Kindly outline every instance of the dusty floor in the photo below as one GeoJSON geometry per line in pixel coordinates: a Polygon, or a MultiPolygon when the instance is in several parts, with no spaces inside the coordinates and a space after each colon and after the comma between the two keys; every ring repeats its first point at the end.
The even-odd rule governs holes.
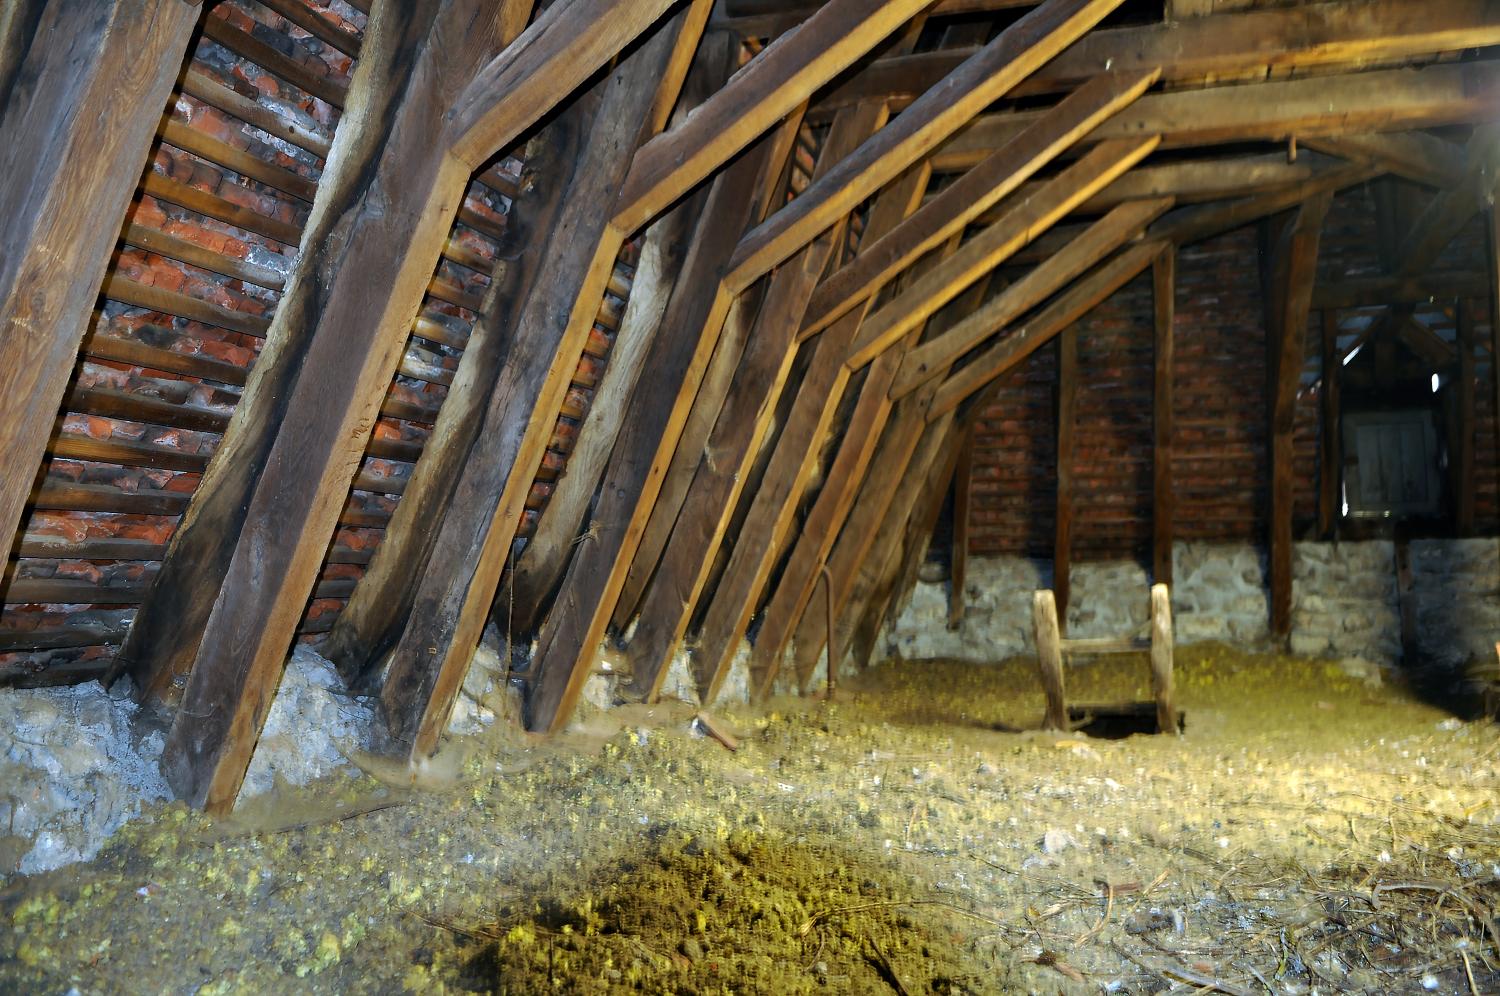
{"type": "MultiPolygon", "coordinates": [[[[720,717],[743,736],[737,753],[690,732],[691,710],[673,706],[608,712],[565,742],[536,746],[502,736],[439,759],[420,792],[368,778],[330,783],[273,815],[214,825],[174,805],[128,827],[94,862],[0,888],[0,990],[31,992],[542,992],[793,993],[1500,992],[1500,727],[1456,721],[1396,688],[1372,686],[1333,665],[1205,647],[1179,652],[1179,699],[1188,716],[1186,736],[1106,740],[1010,731],[1038,723],[1042,705],[1030,664],[877,666],[833,703],[788,702],[720,717]]],[[[1071,695],[1082,702],[1145,698],[1146,664],[1118,660],[1071,669],[1071,695]]]]}

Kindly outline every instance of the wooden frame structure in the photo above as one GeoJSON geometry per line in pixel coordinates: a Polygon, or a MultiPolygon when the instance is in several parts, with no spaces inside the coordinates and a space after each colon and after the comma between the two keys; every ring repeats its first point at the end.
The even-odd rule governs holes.
{"type": "MultiPolygon", "coordinates": [[[[565,724],[606,640],[632,661],[631,696],[652,700],[683,657],[705,701],[746,658],[755,695],[809,681],[826,646],[867,656],[886,615],[912,585],[952,478],[959,498],[951,626],[961,625],[974,422],[996,380],[1057,340],[1056,612],[1066,613],[1078,491],[1072,414],[1090,368],[1078,321],[1149,268],[1153,297],[1152,607],[1172,574],[1178,253],[1183,246],[1268,218],[1269,588],[1276,632],[1290,627],[1294,417],[1315,311],[1328,405],[1343,356],[1333,309],[1416,300],[1435,289],[1482,297],[1500,280],[1500,268],[1435,269],[1442,250],[1494,194],[1494,110],[1500,97],[1500,0],[1330,0],[1217,13],[1169,2],[1165,21],[1130,23],[1119,0],[627,0],[359,0],[353,25],[301,0],[229,0],[207,11],[180,0],[23,0],[0,24],[0,159],[26,178],[0,193],[7,252],[0,275],[0,527],[16,558],[3,584],[6,604],[133,606],[135,615],[31,629],[0,623],[0,652],[109,648],[50,668],[0,665],[0,682],[121,677],[176,708],[164,766],[177,793],[216,812],[232,805],[293,641],[316,631],[351,687],[378,695],[392,740],[413,757],[433,752],[487,624],[513,649],[531,730],[550,733],[565,724]],[[1339,192],[1387,175],[1419,191],[1387,274],[1331,286],[1316,282],[1323,219],[1339,192]],[[290,116],[187,51],[200,24],[201,42],[296,89],[310,113],[290,116]],[[149,538],[33,528],[39,514],[161,517],[149,538]],[[151,565],[112,585],[30,570],[38,561],[151,565]],[[233,253],[185,237],[152,211],[191,216],[262,251],[233,253]],[[161,373],[147,392],[71,380],[78,364],[161,373]],[[59,471],[81,461],[140,470],[125,487],[59,471]],[[149,438],[88,434],[89,418],[163,427],[149,438]],[[173,347],[172,331],[205,327],[218,352],[173,347]],[[316,56],[261,41],[266,29],[316,41],[316,56]],[[147,279],[156,259],[189,269],[192,281],[147,279]],[[201,452],[172,448],[179,433],[205,434],[201,452]]],[[[1493,351],[1466,310],[1460,349],[1450,356],[1471,445],[1456,452],[1455,487],[1472,489],[1478,357],[1493,351]]],[[[1325,532],[1336,517],[1327,485],[1319,496],[1325,532]]]]}
{"type": "Polygon", "coordinates": [[[1156,711],[1156,728],[1158,733],[1178,733],[1179,715],[1174,703],[1174,634],[1169,585],[1157,583],[1150,588],[1149,636],[1135,637],[1064,639],[1061,634],[1060,604],[1053,590],[1040,588],[1033,596],[1033,628],[1040,680],[1046,696],[1045,729],[1069,731],[1071,722],[1067,706],[1064,667],[1067,657],[1072,654],[1095,656],[1132,654],[1149,651],[1152,693],[1156,711]]]}

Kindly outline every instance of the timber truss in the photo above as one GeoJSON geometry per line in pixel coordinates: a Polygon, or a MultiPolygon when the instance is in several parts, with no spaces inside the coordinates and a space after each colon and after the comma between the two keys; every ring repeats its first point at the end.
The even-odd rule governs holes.
{"type": "MultiPolygon", "coordinates": [[[[1273,339],[1271,553],[1274,622],[1284,630],[1290,603],[1292,417],[1310,311],[1346,301],[1415,301],[1442,281],[1491,286],[1495,273],[1432,273],[1439,251],[1493,196],[1500,102],[1500,0],[1333,0],[1289,6],[1174,0],[1144,12],[1125,0],[554,0],[360,0],[371,16],[362,36],[341,36],[358,62],[348,89],[327,93],[344,111],[316,182],[268,173],[311,205],[303,228],[278,236],[299,249],[290,275],[239,274],[276,283],[278,304],[252,328],[265,342],[198,488],[165,507],[182,514],[108,671],[176,704],[163,767],[181,797],[218,811],[232,805],[303,614],[360,492],[400,496],[378,547],[323,646],[351,687],[379,696],[393,742],[416,757],[434,751],[488,623],[514,647],[529,729],[552,732],[567,720],[607,640],[624,647],[630,696],[654,700],[679,655],[707,700],[746,654],[753,695],[810,683],[828,646],[861,660],[912,580],[987,388],[1045,344],[1060,340],[1061,405],[1077,385],[1072,324],[1147,270],[1157,293],[1156,567],[1169,580],[1172,533],[1170,366],[1176,248],[1261,219],[1278,219],[1268,278],[1273,339]],[[450,234],[475,179],[506,194],[510,217],[484,292],[440,410],[420,412],[390,393],[393,377],[421,372],[411,345],[453,335],[423,311],[424,294],[443,295],[442,266],[467,259],[450,234]],[[1321,222],[1336,192],[1390,173],[1430,190],[1386,276],[1313,292],[1321,222]],[[409,477],[386,484],[359,472],[381,415],[422,419],[433,426],[409,477]],[[581,363],[595,368],[586,405],[575,392],[581,363]],[[519,180],[496,169],[508,156],[525,162],[519,180]]],[[[32,473],[58,445],[50,433],[81,349],[143,363],[123,345],[84,336],[100,292],[174,314],[193,306],[107,276],[115,235],[175,84],[261,128],[287,128],[191,72],[174,84],[197,22],[271,64],[277,58],[183,0],[22,0],[22,14],[0,25],[0,220],[7,248],[0,275],[0,531],[32,556],[47,545],[17,534],[24,509],[67,487],[32,473]],[[13,43],[37,19],[90,45],[90,70],[64,88],[68,54],[13,43]]],[[[1067,481],[1059,479],[1058,604],[1066,606],[1067,481]]],[[[132,224],[122,238],[169,255],[196,251],[132,224]]],[[[254,167],[183,133],[162,135],[241,172],[254,167]]],[[[267,4],[313,32],[330,30],[295,0],[267,4]]]]}

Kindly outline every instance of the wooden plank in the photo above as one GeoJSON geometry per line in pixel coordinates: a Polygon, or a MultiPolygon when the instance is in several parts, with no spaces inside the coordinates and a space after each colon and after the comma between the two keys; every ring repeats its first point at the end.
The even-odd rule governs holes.
{"type": "Polygon", "coordinates": [[[970,541],[970,511],[972,491],[974,430],[971,424],[965,433],[953,485],[953,534],[951,542],[948,629],[959,630],[965,614],[965,589],[970,541]]]}
{"type": "Polygon", "coordinates": [[[1151,639],[1136,637],[1105,637],[1095,638],[1061,639],[1060,644],[1063,654],[1100,655],[1135,653],[1151,649],[1151,639]]]}
{"type": "MultiPolygon", "coordinates": [[[[745,305],[729,311],[722,329],[717,333],[717,344],[708,368],[702,378],[643,531],[612,615],[612,624],[622,630],[636,610],[672,532],[721,409],[723,400],[729,394],[766,287],[758,286],[739,298],[745,305]]],[[[789,131],[801,132],[801,116],[794,114],[785,121],[769,155],[776,156],[791,148],[789,131]]],[[[833,155],[819,155],[810,164],[814,180],[834,164],[833,155]]],[[[773,198],[777,193],[768,187],[761,196],[773,198]]],[[[841,154],[853,148],[852,144],[831,151],[841,154]]],[[[770,200],[758,201],[768,209],[770,200]]],[[[726,283],[725,294],[733,294],[726,283]]]]}
{"type": "Polygon", "coordinates": [[[1150,646],[1153,694],[1157,707],[1157,733],[1174,734],[1180,732],[1178,713],[1175,706],[1174,647],[1174,634],[1169,585],[1159,582],[1152,585],[1150,592],[1150,619],[1151,631],[1150,646]]]}
{"type": "MultiPolygon", "coordinates": [[[[418,580],[428,561],[461,468],[479,430],[489,393],[509,356],[528,298],[560,249],[550,243],[570,193],[585,186],[578,166],[597,107],[592,99],[563,110],[528,146],[528,158],[522,181],[524,191],[511,206],[505,239],[497,248],[497,255],[508,260],[503,275],[490,284],[460,364],[460,373],[443,404],[422,459],[413,472],[406,499],[399,504],[370,571],[333,628],[321,652],[336,665],[348,686],[372,691],[386,656],[400,636],[415,598],[418,580]]],[[[580,236],[574,251],[592,252],[580,236]]]]}
{"type": "MultiPolygon", "coordinates": [[[[888,392],[905,352],[921,338],[973,309],[986,294],[988,281],[980,280],[936,317],[929,327],[912,333],[901,344],[877,357],[869,367],[841,443],[765,610],[756,638],[755,653],[772,678],[782,660],[790,635],[796,658],[796,673],[804,684],[830,634],[821,614],[808,608],[816,578],[822,573],[832,582],[835,619],[842,615],[850,598],[859,567],[884,518],[915,447],[921,445],[931,393],[920,392],[895,407],[888,392]]],[[[936,252],[923,259],[905,279],[915,279],[942,260],[936,252]]],[[[844,654],[835,624],[833,635],[837,657],[844,654]]],[[[951,254],[959,245],[955,236],[941,252],[951,254]]]]}
{"type": "MultiPolygon", "coordinates": [[[[723,448],[710,445],[714,469],[728,470],[732,484],[708,546],[703,551],[689,598],[670,583],[678,576],[668,572],[673,563],[683,564],[684,545],[670,546],[648,594],[628,650],[641,686],[643,674],[653,679],[652,697],[658,692],[665,665],[685,633],[694,608],[707,596],[708,604],[696,643],[694,664],[701,688],[708,688],[732,658],[793,525],[797,504],[815,471],[822,442],[830,427],[851,375],[844,361],[862,315],[853,311],[819,338],[745,518],[728,544],[730,557],[715,590],[705,593],[714,552],[727,529],[740,488],[759,445],[754,439],[741,452],[738,471],[725,458],[723,448]]],[[[871,210],[865,235],[876,238],[892,229],[918,205],[929,176],[921,167],[908,172],[880,194],[871,210]]],[[[782,334],[783,362],[790,362],[795,345],[789,334],[782,334]]],[[[679,528],[694,514],[692,503],[685,505],[679,528]]],[[[762,410],[775,407],[770,397],[762,399],[762,410]]],[[[789,333],[802,324],[798,319],[785,330],[789,333]]],[[[686,557],[698,552],[688,543],[686,557]]]]}
{"type": "Polygon", "coordinates": [[[624,319],[603,377],[578,433],[578,443],[568,458],[567,468],[540,519],[536,530],[517,560],[497,602],[497,622],[504,633],[532,633],[576,543],[581,542],[580,531],[620,431],[627,405],[643,374],[652,341],[660,334],[668,303],[685,261],[687,244],[704,202],[695,194],[651,225],[646,235],[624,319]]]}
{"type": "Polygon", "coordinates": [[[265,338],[271,323],[265,318],[196,299],[180,293],[141,283],[114,273],[106,278],[100,291],[104,296],[121,303],[208,324],[258,338],[265,338]]]}
{"type": "Polygon", "coordinates": [[[1377,166],[1389,173],[1421,183],[1442,188],[1451,188],[1461,183],[1466,173],[1464,150],[1453,143],[1424,132],[1410,131],[1381,134],[1341,134],[1299,137],[1299,144],[1315,150],[1356,162],[1377,166]]]}
{"type": "Polygon", "coordinates": [[[1282,639],[1290,634],[1292,598],[1292,520],[1295,488],[1293,435],[1295,426],[1296,397],[1305,357],[1305,338],[1323,221],[1333,195],[1324,193],[1302,205],[1277,251],[1268,342],[1271,347],[1271,506],[1269,518],[1269,563],[1272,633],[1282,639]]]}
{"type": "MultiPolygon", "coordinates": [[[[673,652],[706,585],[713,561],[762,441],[769,431],[779,395],[795,358],[795,334],[812,293],[842,235],[843,225],[819,237],[773,275],[747,345],[723,398],[707,398],[701,389],[695,405],[709,405],[720,410],[651,581],[645,592],[628,651],[638,681],[636,692],[647,696],[655,694],[673,652]]],[[[885,122],[884,106],[876,105],[845,110],[836,120],[819,158],[824,163],[839,162],[885,122]]],[[[819,365],[823,392],[831,389],[836,363],[827,354],[819,365]]],[[[795,479],[801,461],[792,461],[789,447],[780,472],[795,479]]],[[[723,584],[756,585],[764,578],[725,576],[723,584]]],[[[826,413],[820,407],[800,414],[815,427],[826,413]]],[[[728,620],[705,621],[728,634],[728,620]]],[[[734,638],[725,634],[709,655],[734,638]]],[[[919,184],[926,184],[925,171],[919,175],[919,184]]]]}
{"type": "Polygon", "coordinates": [[[266,133],[304,149],[321,159],[327,159],[332,141],[328,137],[303,126],[298,120],[282,118],[271,109],[193,69],[189,69],[183,76],[182,90],[186,94],[227,113],[266,133]]]}
{"type": "Polygon", "coordinates": [[[552,608],[544,622],[529,672],[532,686],[527,705],[527,725],[533,729],[550,729],[570,713],[583,684],[586,668],[575,667],[581,656],[591,655],[600,642],[677,439],[733,301],[718,278],[743,232],[758,212],[757,194],[767,190],[762,174],[781,171],[781,164],[767,162],[775,140],[763,139],[715,180],[682,272],[672,292],[660,333],[653,339],[645,366],[653,372],[648,391],[644,382],[631,397],[621,431],[602,482],[589,531],[593,539],[576,547],[552,608]]]}
{"type": "Polygon", "coordinates": [[[359,57],[361,45],[359,36],[338,27],[298,0],[260,0],[264,5],[296,26],[306,31],[320,41],[355,59],[359,57]]]}
{"type": "Polygon", "coordinates": [[[61,403],[132,192],[199,15],[174,0],[133,0],[129,2],[36,0],[7,29],[8,66],[0,80],[0,240],[6,249],[0,256],[0,465],[9,468],[0,487],[0,540],[8,548],[44,452],[54,416],[61,403]]]}
{"type": "Polygon", "coordinates": [[[660,213],[810,97],[813,92],[865,54],[923,8],[931,0],[830,0],[816,14],[772,43],[681,124],[657,137],[639,152],[620,199],[614,220],[615,227],[631,233],[660,213]]]}
{"type": "MultiPolygon", "coordinates": [[[[432,522],[414,515],[407,527],[432,547],[413,586],[413,607],[394,645],[380,690],[382,705],[392,737],[410,746],[413,759],[434,754],[492,605],[506,558],[523,514],[525,502],[580,355],[627,233],[609,226],[610,212],[636,151],[649,134],[661,90],[676,94],[683,80],[666,74],[679,42],[694,47],[708,8],[701,2],[665,21],[596,85],[575,124],[580,148],[563,208],[544,243],[537,245],[539,272],[496,345],[500,360],[489,383],[478,380],[479,423],[444,439],[452,449],[450,471],[436,473],[435,480],[450,479],[451,494],[434,537],[432,522]]],[[[408,585],[408,573],[395,562],[395,585],[408,585]]]]}
{"type": "Polygon", "coordinates": [[[1153,259],[1153,364],[1154,370],[1153,399],[1152,576],[1154,584],[1172,584],[1175,501],[1173,486],[1173,467],[1175,410],[1174,391],[1174,346],[1176,249],[1168,248],[1153,259]]]}
{"type": "Polygon", "coordinates": [[[1056,255],[1021,278],[942,336],[913,350],[905,359],[892,390],[894,398],[906,395],[925,382],[942,376],[962,355],[1084,273],[1098,261],[1134,237],[1172,204],[1168,199],[1124,203],[1096,223],[1056,255]]]}
{"type": "MultiPolygon", "coordinates": [[[[442,140],[450,155],[474,171],[514,140],[654,24],[675,0],[558,0],[539,14],[512,44],[504,46],[477,70],[443,115],[444,133],[442,140]]],[[[695,15],[696,30],[701,30],[703,19],[695,15]]]]}
{"type": "MultiPolygon", "coordinates": [[[[1228,80],[1273,78],[1311,69],[1342,65],[1356,66],[1500,43],[1500,5],[1492,0],[1464,0],[1435,4],[1421,0],[1346,0],[1330,3],[1307,3],[1279,9],[1226,13],[1185,23],[1163,22],[1093,31],[1028,78],[1015,92],[1022,97],[1063,91],[1094,75],[1103,66],[1127,72],[1160,66],[1163,80],[1177,90],[1183,86],[1228,80]]],[[[913,55],[883,57],[831,93],[820,105],[833,108],[868,99],[888,99],[899,107],[948,72],[967,52],[942,49],[913,55]]]]}
{"type": "MultiPolygon", "coordinates": [[[[120,655],[120,664],[133,670],[143,694],[158,694],[173,675],[193,666],[164,752],[163,771],[182,798],[217,811],[231,806],[334,525],[469,178],[469,169],[431,138],[431,122],[490,55],[509,41],[501,14],[487,7],[477,23],[477,0],[428,0],[418,4],[379,8],[367,31],[354,85],[364,127],[339,131],[339,152],[323,176],[298,263],[228,432],[173,539],[164,565],[120,655]]],[[[551,100],[533,108],[544,115],[551,100]]]]}
{"type": "Polygon", "coordinates": [[[1354,278],[1317,286],[1314,292],[1313,307],[1319,309],[1355,308],[1391,304],[1415,304],[1435,299],[1460,297],[1469,298],[1486,297],[1490,292],[1490,277],[1481,270],[1469,271],[1433,271],[1417,277],[1404,278],[1386,277],[1354,278]]]}
{"type": "Polygon", "coordinates": [[[183,151],[220,166],[243,177],[255,180],[311,204],[316,192],[316,181],[269,162],[243,150],[214,138],[206,132],[172,118],[167,118],[162,123],[159,134],[162,141],[183,151]]]}
{"type": "Polygon", "coordinates": [[[1500,441],[1500,209],[1492,205],[1488,213],[1489,227],[1489,262],[1491,318],[1491,336],[1490,343],[1491,363],[1492,411],[1494,415],[1496,439],[1500,441]]]}
{"type": "Polygon", "coordinates": [[[1377,175],[1376,168],[1357,165],[1347,165],[1320,172],[1314,179],[1292,185],[1272,193],[1236,199],[1218,204],[1203,205],[1176,210],[1150,228],[1150,237],[1170,240],[1180,247],[1296,207],[1316,196],[1361,183],[1377,175]]]}
{"type": "Polygon", "coordinates": [[[127,222],[121,239],[126,244],[258,286],[277,291],[284,289],[285,279],[276,271],[239,258],[215,251],[133,222],[127,222]]]}
{"type": "Polygon", "coordinates": [[[176,181],[155,172],[148,172],[140,186],[144,193],[249,232],[267,237],[288,246],[296,247],[300,243],[301,231],[299,226],[266,216],[212,194],[176,181]]]}
{"type": "MultiPolygon", "coordinates": [[[[1131,246],[1073,283],[1064,294],[1036,315],[944,380],[931,405],[931,419],[953,410],[967,398],[991,383],[1072,324],[1118,289],[1145,270],[1168,244],[1159,240],[1151,240],[1131,246]]],[[[992,326],[991,334],[1001,331],[1001,326],[992,326]]]]}
{"type": "Polygon", "coordinates": [[[1343,357],[1338,345],[1338,328],[1336,314],[1331,311],[1321,311],[1321,365],[1319,443],[1319,537],[1325,541],[1335,540],[1341,515],[1342,455],[1340,386],[1343,357]]]}
{"type": "MultiPolygon", "coordinates": [[[[862,365],[894,344],[980,278],[991,271],[1097,191],[1149,153],[1156,143],[1154,137],[1107,143],[1097,147],[1026,200],[1018,202],[997,221],[967,241],[953,255],[902,290],[896,298],[870,315],[863,325],[849,361],[852,368],[862,365]]],[[[1150,211],[1161,202],[1137,202],[1117,208],[1112,225],[1150,211]]],[[[944,351],[935,344],[926,344],[906,358],[909,364],[916,355],[935,357],[944,351]]],[[[957,343],[954,329],[945,334],[945,343],[957,343]]]]}
{"type": "Polygon", "coordinates": [[[1057,378],[1055,476],[1055,516],[1053,574],[1053,589],[1056,600],[1056,611],[1062,633],[1067,632],[1067,613],[1070,602],[1072,535],[1075,506],[1075,448],[1079,370],[1077,327],[1064,331],[1057,339],[1057,378]]]}
{"type": "Polygon", "coordinates": [[[1117,6],[1122,0],[1050,0],[1014,23],[938,81],[897,118],[815,182],[809,189],[744,238],[731,263],[728,284],[737,291],[785,260],[932,149],[1080,37],[1117,6]]]}
{"type": "Polygon", "coordinates": [[[1103,121],[1137,98],[1155,78],[1151,72],[1131,75],[1104,74],[1089,82],[1041,117],[1006,148],[996,152],[942,190],[894,230],[874,242],[867,237],[858,256],[826,279],[814,294],[799,340],[811,336],[878,290],[919,257],[937,247],[997,205],[1005,212],[1013,207],[1005,199],[1033,175],[1103,121]]]}
{"type": "MultiPolygon", "coordinates": [[[[1283,142],[1287,137],[1401,130],[1489,120],[1500,93],[1500,61],[1484,61],[1257,83],[1147,95],[1095,131],[1090,139],[1103,140],[1143,134],[1160,134],[1163,149],[1259,140],[1283,142]]],[[[1044,111],[1001,112],[979,118],[933,154],[934,171],[964,170],[1000,148],[1044,111]]]]}

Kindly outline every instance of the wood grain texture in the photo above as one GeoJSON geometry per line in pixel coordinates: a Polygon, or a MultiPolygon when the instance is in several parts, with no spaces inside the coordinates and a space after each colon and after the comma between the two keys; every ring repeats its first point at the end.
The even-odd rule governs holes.
{"type": "MultiPolygon", "coordinates": [[[[762,440],[770,430],[780,394],[796,355],[794,336],[812,292],[843,233],[843,226],[822,235],[772,275],[745,349],[721,395],[714,398],[702,387],[693,403],[719,412],[646,593],[630,644],[633,663],[654,686],[702,591],[762,440]]],[[[882,125],[885,115],[883,104],[846,110],[835,122],[819,158],[824,166],[842,159],[882,125]]],[[[650,685],[636,692],[655,691],[650,685]]]]}
{"type": "Polygon", "coordinates": [[[1168,247],[1153,260],[1153,370],[1152,517],[1152,577],[1154,584],[1172,584],[1175,502],[1172,467],[1175,418],[1174,374],[1175,352],[1176,250],[1168,247]]]}
{"type": "Polygon", "coordinates": [[[8,5],[0,38],[0,203],[0,369],[0,465],[7,469],[0,487],[0,541],[9,548],[67,384],[132,193],[147,159],[155,129],[185,55],[200,12],[175,0],[28,0],[8,5]]]}
{"type": "Polygon", "coordinates": [[[778,38],[684,121],[643,148],[630,173],[614,223],[624,230],[632,232],[660,213],[810,97],[814,91],[855,62],[924,7],[931,0],[831,0],[805,22],[778,38]]]}
{"type": "MultiPolygon", "coordinates": [[[[966,241],[953,255],[904,288],[901,294],[869,316],[863,324],[849,361],[851,366],[860,366],[899,341],[943,306],[1071,212],[1081,202],[1130,168],[1156,146],[1155,138],[1106,143],[1095,148],[1025,200],[1018,200],[998,220],[966,241]]],[[[972,344],[952,353],[967,334],[962,325],[946,333],[944,339],[923,345],[907,357],[898,385],[898,397],[906,393],[925,376],[924,364],[944,367],[972,344]]],[[[1132,202],[1115,210],[1133,216],[1144,202],[1132,202]]]]}
{"type": "Polygon", "coordinates": [[[1297,394],[1306,353],[1305,340],[1323,222],[1333,195],[1324,192],[1303,205],[1287,228],[1271,262],[1274,267],[1267,340],[1271,350],[1270,432],[1271,436],[1271,506],[1269,518],[1269,567],[1271,632],[1277,637],[1290,635],[1292,600],[1292,521],[1294,493],[1294,436],[1297,394]]]}
{"type": "Polygon", "coordinates": [[[874,240],[867,236],[858,256],[826,279],[815,293],[799,339],[812,335],[873,294],[922,255],[948,240],[997,204],[1008,210],[1006,198],[1086,133],[1137,98],[1155,78],[1152,73],[1127,76],[1106,74],[1088,83],[1037,120],[1004,149],[994,153],[939,192],[893,230],[874,240]]]}
{"type": "MultiPolygon", "coordinates": [[[[1401,130],[1490,120],[1500,92],[1500,63],[1490,61],[1348,74],[1149,94],[1089,136],[1097,141],[1143,134],[1160,134],[1164,149],[1257,140],[1283,141],[1289,136],[1401,130]]],[[[933,155],[934,170],[966,169],[1006,144],[1043,111],[1000,112],[978,118],[933,155]]]]}
{"type": "Polygon", "coordinates": [[[766,190],[762,174],[782,167],[765,161],[775,142],[764,138],[715,180],[684,267],[668,304],[663,330],[652,342],[646,368],[652,371],[651,382],[639,385],[628,406],[623,427],[601,485],[590,528],[591,540],[577,546],[550,612],[543,623],[529,671],[526,721],[530,730],[554,730],[571,712],[605,629],[684,422],[733,301],[720,280],[735,245],[757,213],[757,193],[766,190]]]}
{"type": "Polygon", "coordinates": [[[1076,327],[1065,330],[1057,337],[1056,434],[1055,461],[1055,501],[1053,575],[1054,610],[1062,633],[1067,634],[1067,615],[1071,597],[1071,564],[1076,483],[1075,466],[1075,444],[1077,424],[1077,400],[1080,376],[1078,339],[1079,333],[1076,327]]]}
{"type": "Polygon", "coordinates": [[[696,45],[696,38],[684,39],[685,11],[664,22],[579,101],[577,128],[582,152],[569,167],[572,175],[562,209],[540,248],[539,273],[509,324],[497,377],[486,389],[482,415],[462,463],[415,590],[413,609],[392,652],[380,695],[391,736],[410,744],[413,759],[435,752],[492,604],[526,498],[587,337],[626,235],[609,224],[610,212],[636,151],[649,134],[661,90],[677,91],[683,81],[666,74],[679,41],[696,45]]]}
{"type": "Polygon", "coordinates": [[[731,260],[729,283],[737,290],[781,262],[953,134],[958,129],[1081,36],[1119,5],[1122,0],[1050,0],[1008,26],[992,41],[940,78],[899,116],[815,182],[808,190],[746,237],[731,260]]]}

